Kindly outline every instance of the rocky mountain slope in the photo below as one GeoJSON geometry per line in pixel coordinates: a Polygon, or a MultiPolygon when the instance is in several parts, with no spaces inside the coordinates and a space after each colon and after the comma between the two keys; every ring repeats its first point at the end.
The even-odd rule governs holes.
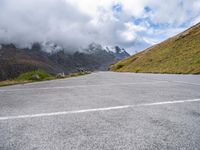
{"type": "Polygon", "coordinates": [[[0,80],[4,80],[16,77],[17,76],[22,73],[29,71],[41,69],[51,74],[56,74],[62,72],[67,73],[71,73],[81,71],[90,71],[103,70],[107,70],[109,66],[117,61],[129,56],[129,55],[123,48],[123,50],[118,47],[115,47],[116,50],[112,51],[109,49],[104,49],[101,45],[93,43],[88,46],[89,47],[80,51],[72,52],[68,53],[65,49],[53,43],[49,42],[44,44],[37,43],[33,44],[31,49],[26,48],[24,49],[16,48],[16,46],[12,44],[1,44],[0,51],[0,80]]]}
{"type": "Polygon", "coordinates": [[[174,73],[195,74],[199,74],[200,72],[200,23],[196,24],[196,25],[181,33],[176,36],[172,37],[161,43],[151,47],[131,57],[118,62],[111,67],[113,71],[128,72],[137,72],[160,73],[174,73]]]}

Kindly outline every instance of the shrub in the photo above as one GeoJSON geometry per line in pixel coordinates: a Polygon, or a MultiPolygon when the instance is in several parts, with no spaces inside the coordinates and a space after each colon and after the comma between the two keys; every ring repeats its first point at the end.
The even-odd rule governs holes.
{"type": "Polygon", "coordinates": [[[22,74],[18,77],[15,79],[19,81],[33,80],[33,76],[39,76],[39,80],[46,80],[51,78],[53,77],[44,71],[42,70],[34,70],[36,71],[27,72],[22,74]]]}
{"type": "Polygon", "coordinates": [[[116,68],[117,70],[123,68],[124,66],[124,64],[120,63],[118,64],[117,64],[116,68]]]}

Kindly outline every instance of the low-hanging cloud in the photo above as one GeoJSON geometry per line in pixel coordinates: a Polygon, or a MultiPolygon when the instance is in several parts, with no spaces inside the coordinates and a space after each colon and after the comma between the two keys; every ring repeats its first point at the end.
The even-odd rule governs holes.
{"type": "Polygon", "coordinates": [[[90,19],[89,17],[75,8],[71,5],[62,0],[4,0],[0,2],[0,41],[8,43],[12,42],[21,46],[26,46],[34,42],[51,41],[57,42],[66,46],[72,46],[76,44],[80,44],[81,45],[90,40],[84,37],[84,30],[88,28],[88,23],[90,19]]]}
{"type": "Polygon", "coordinates": [[[99,43],[106,46],[118,45],[128,49],[130,53],[136,50],[140,50],[173,35],[198,22],[200,18],[199,16],[200,12],[200,4],[199,0],[168,0],[167,5],[165,0],[156,1],[154,0],[0,0],[0,43],[13,43],[20,47],[26,47],[31,45],[32,43],[37,42],[52,41],[66,48],[76,50],[80,47],[84,47],[93,42],[99,43]]]}

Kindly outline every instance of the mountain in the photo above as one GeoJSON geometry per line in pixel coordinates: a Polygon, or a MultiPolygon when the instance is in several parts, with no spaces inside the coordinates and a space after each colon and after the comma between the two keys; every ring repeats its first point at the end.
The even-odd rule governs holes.
{"type": "Polygon", "coordinates": [[[86,48],[79,51],[72,52],[67,50],[56,44],[52,42],[47,42],[43,43],[34,43],[30,49],[28,48],[21,49],[12,44],[0,44],[0,80],[4,80],[9,79],[16,77],[20,74],[29,71],[41,69],[51,74],[55,74],[63,72],[67,74],[68,73],[83,71],[90,71],[107,70],[110,65],[116,62],[120,59],[130,56],[128,53],[125,55],[126,52],[120,53],[103,48],[100,44],[92,43],[86,48]]]}
{"type": "Polygon", "coordinates": [[[130,56],[130,54],[126,52],[126,51],[123,47],[122,49],[118,46],[114,46],[116,47],[110,48],[106,47],[107,51],[111,53],[118,61],[128,57],[130,56]]]}
{"type": "Polygon", "coordinates": [[[193,74],[199,74],[200,72],[200,23],[199,23],[194,26],[183,32],[161,43],[151,47],[139,53],[121,61],[111,66],[111,70],[115,71],[124,72],[136,72],[159,73],[170,73],[193,74]]]}

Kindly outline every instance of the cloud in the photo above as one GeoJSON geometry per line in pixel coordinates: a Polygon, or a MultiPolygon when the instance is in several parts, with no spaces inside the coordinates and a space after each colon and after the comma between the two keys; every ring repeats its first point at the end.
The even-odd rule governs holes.
{"type": "Polygon", "coordinates": [[[94,42],[109,46],[118,45],[128,49],[130,53],[141,50],[151,45],[159,42],[179,32],[200,21],[200,4],[199,0],[167,0],[161,0],[157,1],[153,0],[0,0],[0,43],[14,43],[21,47],[29,46],[33,42],[53,41],[61,45],[67,49],[72,49],[76,50],[80,47],[84,47],[90,43],[94,42]]]}
{"type": "Polygon", "coordinates": [[[24,46],[31,43],[35,42],[46,41],[54,41],[64,45],[69,46],[73,46],[78,44],[81,45],[92,39],[87,39],[83,40],[85,37],[85,32],[87,33],[88,26],[90,20],[89,16],[78,10],[72,5],[63,0],[19,0],[21,1],[15,0],[2,0],[0,7],[0,40],[3,42],[10,42],[18,44],[24,46]]]}

